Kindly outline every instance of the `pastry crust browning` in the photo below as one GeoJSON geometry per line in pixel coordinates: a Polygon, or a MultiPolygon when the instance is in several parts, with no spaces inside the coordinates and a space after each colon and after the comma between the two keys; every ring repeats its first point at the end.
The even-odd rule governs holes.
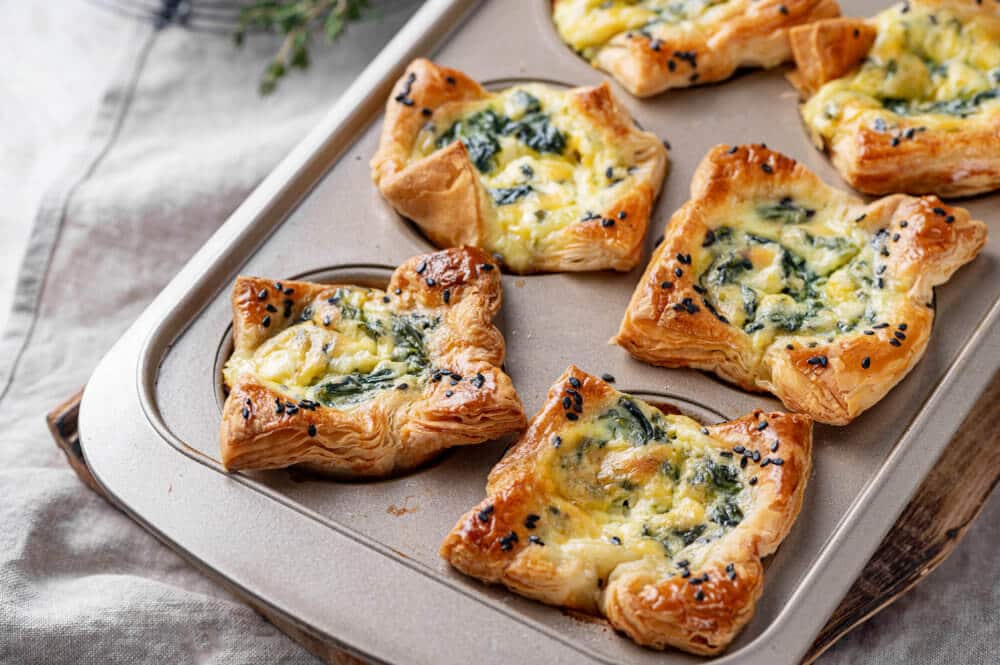
{"type": "Polygon", "coordinates": [[[510,132],[487,136],[486,141],[496,141],[497,155],[479,156],[481,173],[462,139],[445,143],[448,129],[477,111],[495,111],[501,117],[510,92],[491,93],[463,73],[420,58],[412,62],[389,98],[379,147],[371,163],[374,182],[391,206],[418,225],[437,246],[474,245],[495,254],[515,273],[611,269],[627,271],[637,264],[650,213],[666,172],[667,152],[660,139],[637,128],[627,111],[615,100],[608,85],[562,91],[535,84],[510,89],[541,97],[542,111],[553,122],[543,128],[560,132],[566,148],[536,149],[515,141],[510,132]],[[503,189],[488,189],[485,178],[506,188],[512,199],[500,204],[503,189]],[[549,191],[555,179],[563,186],[575,187],[570,194],[549,191]],[[489,160],[500,158],[512,162],[497,164],[489,160]],[[559,177],[545,175],[551,169],[559,172],[559,177]],[[557,111],[547,108],[549,102],[560,107],[557,111]]]}
{"type": "MultiPolygon", "coordinates": [[[[752,616],[763,585],[761,558],[772,554],[789,531],[799,511],[811,465],[811,421],[807,416],[759,412],[706,428],[683,416],[652,416],[650,422],[666,429],[644,443],[621,443],[621,434],[597,448],[588,436],[574,444],[573,427],[614,411],[626,400],[644,414],[655,413],[653,408],[618,392],[608,384],[571,366],[550,389],[546,403],[530,423],[528,430],[489,474],[486,499],[460,519],[441,547],[441,556],[461,572],[545,603],[605,616],[611,625],[640,644],[659,649],[670,646],[699,654],[716,654],[725,648],[752,616]],[[712,524],[657,532],[658,509],[649,510],[660,476],[677,468],[673,496],[687,495],[713,474],[699,475],[707,463],[734,494],[740,508],[722,527],[712,524]],[[561,475],[574,459],[597,451],[613,450],[595,463],[596,477],[583,470],[561,475]],[[679,460],[669,452],[696,440],[685,462],[672,468],[664,459],[679,460]],[[580,395],[578,421],[569,421],[564,400],[580,395]],[[572,494],[575,487],[601,487],[605,495],[588,488],[583,495],[572,494]],[[612,495],[624,486],[630,501],[612,495]],[[599,508],[605,498],[611,507],[599,508]]],[[[681,515],[693,507],[688,497],[669,507],[668,516],[681,515]]]]}
{"type": "MultiPolygon", "coordinates": [[[[821,19],[839,16],[839,6],[832,0],[730,0],[719,3],[692,3],[690,8],[681,3],[671,3],[669,9],[682,8],[682,16],[668,20],[657,19],[656,7],[645,8],[629,3],[605,3],[592,0],[553,0],[553,13],[557,28],[565,41],[597,67],[608,72],[633,94],[643,98],[669,89],[719,81],[730,77],[740,67],[773,67],[790,60],[789,29],[821,19]]],[[[651,6],[664,3],[646,2],[651,6]]],[[[669,11],[661,5],[659,11],[669,11]]]]}
{"type": "Polygon", "coordinates": [[[693,177],[690,200],[670,219],[665,239],[655,253],[635,291],[614,341],[640,360],[667,367],[691,367],[711,371],[745,389],[772,392],[788,407],[824,423],[844,425],[885,396],[923,356],[933,324],[933,288],[946,282],[957,269],[974,259],[985,243],[987,230],[964,209],[945,205],[936,197],[891,196],[866,204],[829,187],[796,161],[760,146],[718,146],[707,155],[693,177]],[[724,311],[720,294],[729,288],[742,289],[753,306],[724,311]],[[714,253],[724,232],[748,240],[728,259],[714,253]],[[810,282],[796,286],[792,275],[766,284],[783,270],[797,271],[810,282]],[[773,246],[781,260],[760,261],[760,253],[773,246]],[[800,239],[798,245],[778,246],[792,238],[800,239]],[[788,221],[766,219],[781,213],[788,221]]]}
{"type": "Polygon", "coordinates": [[[233,287],[234,351],[224,372],[229,392],[224,407],[221,430],[221,457],[227,470],[268,469],[297,465],[341,477],[380,476],[413,468],[448,447],[478,443],[524,429],[526,417],[509,377],[501,369],[505,351],[503,336],[492,322],[501,305],[500,273],[481,249],[457,248],[412,258],[396,269],[384,294],[358,287],[240,277],[233,287]],[[391,326],[377,327],[357,343],[368,349],[395,340],[396,347],[415,354],[418,365],[395,375],[387,368],[401,356],[388,357],[368,373],[330,370],[338,361],[338,350],[354,342],[348,331],[356,325],[374,325],[356,312],[338,303],[355,289],[363,295],[370,295],[391,326]],[[349,391],[352,381],[378,384],[342,402],[334,401],[334,392],[322,392],[330,384],[349,391]],[[320,363],[323,371],[312,371],[320,363]]]}
{"type": "Polygon", "coordinates": [[[828,152],[841,175],[855,188],[870,194],[908,193],[958,197],[991,191],[1000,187],[1000,37],[1000,20],[994,3],[978,3],[971,0],[918,0],[894,7],[869,20],[851,19],[825,20],[790,31],[797,71],[788,76],[804,98],[801,113],[815,146],[828,152]]]}

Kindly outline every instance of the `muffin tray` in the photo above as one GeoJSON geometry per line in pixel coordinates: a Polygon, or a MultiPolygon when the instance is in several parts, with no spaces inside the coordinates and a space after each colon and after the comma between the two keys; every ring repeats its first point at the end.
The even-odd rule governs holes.
{"type": "MultiPolygon", "coordinates": [[[[568,85],[593,85],[605,78],[561,43],[541,0],[432,0],[426,3],[315,129],[207,242],[102,361],[85,391],[80,416],[81,447],[101,488],[141,523],[261,607],[307,633],[375,663],[687,663],[707,660],[675,651],[658,652],[638,647],[600,621],[582,618],[467,579],[438,559],[438,545],[459,516],[483,497],[486,477],[509,440],[458,448],[413,473],[375,482],[339,483],[289,471],[226,474],[217,460],[222,391],[220,369],[230,349],[229,289],[236,274],[384,284],[394,266],[413,255],[435,249],[411,224],[391,211],[371,182],[368,162],[375,150],[385,98],[408,61],[423,54],[496,87],[528,79],[568,85]]],[[[925,358],[885,399],[847,427],[815,427],[815,467],[799,520],[780,550],[767,563],[764,591],[752,622],[717,663],[797,663],[940,453],[1000,363],[1000,244],[994,235],[981,255],[936,293],[937,322],[925,358]]],[[[637,121],[672,144],[670,172],[647,233],[643,263],[632,272],[504,276],[504,304],[497,322],[509,346],[506,366],[530,415],[538,409],[551,382],[572,362],[588,372],[614,374],[617,388],[657,401],[668,402],[705,422],[782,406],[769,396],[745,393],[700,372],[649,367],[609,344],[658,235],[687,196],[691,173],[709,148],[719,143],[764,143],[803,162],[827,181],[848,190],[799,125],[794,91],[779,70],[743,72],[728,82],[638,100],[614,87],[637,121]]],[[[1000,195],[962,201],[978,219],[998,218],[1000,195]]],[[[867,15],[875,10],[859,0],[842,2],[843,14],[867,15]]]]}

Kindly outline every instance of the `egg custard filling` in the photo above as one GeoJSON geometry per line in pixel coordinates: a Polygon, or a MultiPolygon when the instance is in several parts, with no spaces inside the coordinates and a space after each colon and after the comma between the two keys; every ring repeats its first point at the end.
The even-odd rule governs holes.
{"type": "MultiPolygon", "coordinates": [[[[553,234],[570,225],[602,219],[599,212],[611,206],[634,181],[635,168],[618,149],[567,104],[565,92],[538,84],[527,84],[494,93],[480,100],[446,105],[436,111],[432,121],[422,128],[415,141],[411,161],[419,160],[459,140],[466,148],[492,205],[485,217],[485,237],[482,246],[516,272],[528,271],[537,257],[546,256],[553,248],[553,234]]],[[[601,222],[613,226],[613,219],[601,222]]]]}
{"type": "Polygon", "coordinates": [[[537,472],[550,488],[547,506],[542,515],[530,516],[532,537],[548,545],[558,545],[563,552],[593,553],[596,557],[602,578],[622,562],[649,557],[665,565],[678,557],[695,562],[704,545],[718,539],[740,523],[749,509],[752,487],[738,461],[696,421],[683,415],[666,415],[638,399],[620,393],[616,403],[589,419],[566,423],[537,462],[537,472]]]}
{"type": "Polygon", "coordinates": [[[860,229],[842,206],[823,207],[803,199],[785,198],[745,203],[728,222],[707,231],[693,266],[697,278],[695,288],[703,296],[705,306],[718,318],[752,335],[753,347],[761,353],[772,343],[784,343],[787,336],[811,336],[824,341],[878,322],[890,299],[898,296],[882,277],[891,237],[887,229],[875,234],[860,229]]]}
{"type": "Polygon", "coordinates": [[[827,82],[802,107],[803,118],[811,130],[827,141],[833,141],[839,133],[859,124],[866,125],[878,132],[892,132],[897,144],[924,131],[954,132],[961,130],[963,119],[1000,114],[1000,22],[981,16],[959,14],[946,8],[904,3],[883,12],[873,19],[878,34],[874,44],[860,67],[849,75],[827,82]]]}
{"type": "MultiPolygon", "coordinates": [[[[293,400],[345,409],[366,401],[382,390],[404,390],[418,388],[428,379],[429,366],[424,339],[441,323],[438,317],[416,313],[401,314],[394,312],[384,291],[371,288],[346,286],[339,288],[327,299],[306,307],[295,322],[254,349],[235,352],[225,365],[224,373],[227,385],[235,385],[237,377],[249,374],[271,389],[293,400]]],[[[411,394],[419,396],[420,390],[411,390],[411,394]]],[[[290,311],[286,301],[286,318],[290,311]]]]}
{"type": "Polygon", "coordinates": [[[655,38],[661,26],[680,27],[688,31],[697,32],[703,29],[703,25],[722,20],[739,11],[738,3],[725,0],[577,0],[572,2],[562,1],[555,3],[553,17],[558,31],[563,40],[578,53],[592,63],[598,52],[616,36],[632,31],[639,33],[648,38],[655,38]]]}

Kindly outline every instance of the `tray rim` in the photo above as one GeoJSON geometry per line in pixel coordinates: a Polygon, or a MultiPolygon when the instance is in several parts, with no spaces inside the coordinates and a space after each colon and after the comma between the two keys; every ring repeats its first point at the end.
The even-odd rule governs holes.
{"type": "MultiPolygon", "coordinates": [[[[385,94],[378,91],[390,84],[409,59],[406,52],[415,49],[420,41],[444,41],[444,34],[457,28],[480,0],[429,0],[366,69],[312,132],[292,151],[203,246],[155,300],[125,336],[142,335],[134,382],[141,411],[160,438],[187,457],[220,472],[219,464],[188,447],[169,428],[156,409],[155,384],[160,361],[187,325],[170,326],[180,310],[198,313],[202,309],[186,307],[190,299],[206,303],[227,281],[213,279],[226,255],[237,253],[248,256],[261,247],[274,228],[309,194],[319,177],[309,180],[312,167],[320,166],[319,176],[356,141],[355,125],[366,129],[376,118],[358,119],[367,105],[356,100],[377,97],[379,109],[385,94]],[[179,290],[183,297],[168,301],[167,295],[179,290]],[[145,321],[158,308],[159,321],[145,321]]],[[[985,355],[991,363],[972,364],[992,346],[1000,346],[1000,332],[995,325],[1000,317],[999,299],[979,322],[938,385],[918,408],[884,463],[854,499],[784,607],[758,636],[737,650],[716,658],[716,663],[742,662],[772,661],[776,654],[760,647],[778,632],[804,633],[799,656],[806,651],[828,615],[871,555],[968,411],[946,411],[943,396],[952,389],[979,392],[1000,363],[995,356],[985,355]],[[852,572],[844,584],[830,584],[828,563],[839,555],[850,562],[852,572]],[[844,551],[849,532],[866,524],[865,547],[844,551]],[[811,597],[828,598],[823,613],[795,611],[811,597]],[[877,515],[872,516],[874,500],[880,497],[890,507],[877,515]],[[915,450],[918,440],[929,446],[928,437],[939,442],[931,451],[915,450]],[[835,591],[824,594],[814,586],[830,586],[835,591]]],[[[408,563],[379,542],[276,494],[247,478],[238,478],[240,484],[255,490],[425,575],[429,572],[423,564],[408,563]]],[[[128,513],[159,537],[173,541],[131,509],[128,513]]],[[[466,595],[471,595],[443,577],[427,575],[429,579],[466,595]]],[[[123,507],[127,506],[93,468],[100,485],[123,507]]],[[[92,401],[85,398],[81,413],[81,446],[86,454],[83,412],[92,401]]],[[[114,346],[97,370],[105,368],[120,345],[114,346]]],[[[493,609],[504,610],[484,596],[476,599],[493,609]]],[[[270,606],[266,599],[246,589],[247,594],[270,606]]],[[[535,624],[530,626],[540,632],[549,633],[535,624]]],[[[339,643],[337,637],[318,631],[339,643]]],[[[194,551],[184,548],[195,559],[194,551]]]]}

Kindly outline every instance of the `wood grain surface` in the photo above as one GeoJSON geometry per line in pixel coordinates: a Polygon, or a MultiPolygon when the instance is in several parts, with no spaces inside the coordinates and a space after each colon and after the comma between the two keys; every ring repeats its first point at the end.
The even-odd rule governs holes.
{"type": "MultiPolygon", "coordinates": [[[[950,555],[980,512],[1000,477],[1000,430],[991,418],[982,416],[1000,412],[1000,374],[996,374],[941,457],[820,633],[804,659],[803,665],[812,663],[839,639],[897,599],[923,579],[950,555]]],[[[323,662],[333,665],[365,665],[362,661],[348,654],[337,645],[284,618],[241,593],[215,572],[200,565],[184,552],[163,541],[187,561],[246,603],[323,662]]],[[[107,498],[87,467],[80,448],[77,427],[81,391],[48,414],[47,419],[54,440],[66,455],[69,464],[88,487],[107,498]]],[[[127,514],[127,507],[115,506],[127,514]]]]}

